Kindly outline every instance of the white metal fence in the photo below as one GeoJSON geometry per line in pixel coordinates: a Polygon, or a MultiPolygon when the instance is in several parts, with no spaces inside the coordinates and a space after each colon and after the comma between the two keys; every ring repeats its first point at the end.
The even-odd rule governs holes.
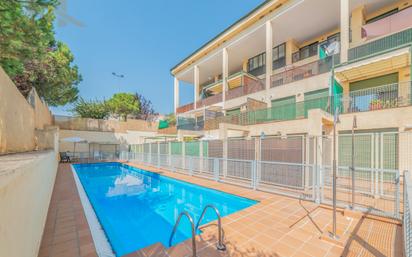
{"type": "MultiPolygon", "coordinates": [[[[225,140],[202,141],[194,143],[172,142],[168,143],[146,144],[132,149],[141,149],[137,152],[124,153],[123,159],[152,166],[159,167],[193,176],[198,176],[222,182],[235,184],[259,190],[277,193],[301,199],[305,199],[327,204],[332,203],[332,145],[333,139],[329,137],[313,137],[300,135],[298,136],[257,138],[247,139],[240,138],[225,140]]],[[[411,155],[408,151],[412,142],[412,133],[382,132],[372,133],[368,132],[354,135],[355,152],[353,156],[353,169],[351,161],[352,159],[350,134],[342,134],[337,137],[337,204],[342,207],[350,207],[374,214],[389,217],[400,218],[402,202],[402,193],[401,182],[404,169],[409,169],[411,155]]]]}
{"type": "Polygon", "coordinates": [[[404,187],[403,193],[404,193],[403,217],[403,226],[404,248],[404,256],[412,256],[412,220],[410,207],[412,206],[412,200],[411,196],[412,192],[412,183],[411,179],[410,174],[409,172],[405,172],[404,187]]]}

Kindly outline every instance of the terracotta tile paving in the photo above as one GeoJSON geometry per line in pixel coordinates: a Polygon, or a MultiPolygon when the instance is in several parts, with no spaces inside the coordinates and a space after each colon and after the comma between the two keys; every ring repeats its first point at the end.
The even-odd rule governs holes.
{"type": "MultiPolygon", "coordinates": [[[[134,166],[161,173],[167,176],[260,201],[259,203],[251,207],[228,216],[222,219],[227,250],[222,252],[216,250],[217,234],[217,227],[215,222],[202,227],[202,234],[196,237],[198,257],[276,257],[289,256],[294,257],[317,256],[321,257],[348,256],[354,257],[369,256],[387,256],[402,257],[402,230],[400,224],[370,217],[344,216],[342,211],[337,214],[338,234],[349,239],[344,247],[324,239],[331,226],[332,213],[329,208],[325,208],[314,203],[234,186],[200,178],[134,164],[129,164],[134,166]]],[[[42,250],[38,256],[83,256],[81,249],[90,251],[90,256],[95,256],[96,252],[91,249],[91,238],[74,182],[72,174],[68,170],[68,165],[61,165],[59,170],[42,245],[42,250]],[[57,215],[60,211],[64,210],[64,215],[57,215]],[[67,255],[56,255],[57,251],[67,255]],[[84,244],[88,246],[82,248],[84,244]]],[[[126,256],[130,257],[181,257],[192,256],[191,239],[176,246],[168,249],[159,243],[126,256]]]]}
{"type": "Polygon", "coordinates": [[[60,164],[57,173],[55,184],[49,209],[45,228],[38,257],[90,257],[97,256],[90,230],[85,216],[83,210],[70,166],[67,164],[60,164]]]}

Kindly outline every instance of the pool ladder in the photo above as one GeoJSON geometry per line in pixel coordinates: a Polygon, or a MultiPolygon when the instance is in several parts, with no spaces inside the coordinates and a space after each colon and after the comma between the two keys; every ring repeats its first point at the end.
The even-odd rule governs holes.
{"type": "Polygon", "coordinates": [[[172,241],[175,234],[180,223],[181,217],[186,216],[191,224],[192,242],[192,253],[193,257],[197,257],[196,244],[196,240],[195,238],[197,229],[198,229],[202,219],[203,219],[206,212],[208,208],[210,208],[215,211],[216,214],[218,218],[218,237],[217,250],[224,251],[226,250],[226,246],[223,242],[223,231],[222,227],[221,216],[218,210],[214,205],[210,204],[205,206],[199,219],[195,227],[193,220],[193,219],[190,214],[186,211],[181,212],[179,215],[169,239],[169,248],[172,244],[172,241]]]}

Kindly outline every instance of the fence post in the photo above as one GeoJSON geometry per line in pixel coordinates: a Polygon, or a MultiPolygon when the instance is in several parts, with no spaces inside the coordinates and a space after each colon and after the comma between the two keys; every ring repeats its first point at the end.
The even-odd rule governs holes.
{"type": "Polygon", "coordinates": [[[319,201],[320,203],[324,202],[324,177],[323,166],[319,165],[317,165],[319,178],[319,186],[318,184],[319,192],[319,201]]]}
{"type": "Polygon", "coordinates": [[[403,228],[404,248],[404,256],[408,256],[408,253],[410,256],[411,246],[410,238],[411,232],[411,228],[410,223],[411,225],[410,214],[410,210],[409,201],[408,197],[409,197],[407,190],[408,186],[408,182],[407,181],[409,177],[409,173],[408,171],[404,171],[404,176],[403,174],[404,179],[403,184],[403,203],[404,201],[403,208],[403,221],[402,219],[403,224],[403,228]]]}
{"type": "Polygon", "coordinates": [[[223,172],[223,177],[226,178],[227,174],[228,158],[228,138],[224,138],[226,139],[223,139],[223,166],[222,164],[223,172]]]}
{"type": "Polygon", "coordinates": [[[321,181],[320,174],[320,168],[318,165],[314,165],[312,166],[313,172],[313,187],[316,188],[315,199],[314,199],[317,204],[320,204],[321,200],[320,183],[321,185],[320,179],[321,181]]]}
{"type": "Polygon", "coordinates": [[[258,161],[255,160],[251,161],[252,169],[252,186],[253,190],[256,190],[257,186],[257,169],[256,164],[257,166],[257,162],[258,161]]]}
{"type": "Polygon", "coordinates": [[[203,172],[204,166],[204,160],[203,145],[203,141],[199,141],[199,168],[200,172],[203,172]]]}
{"type": "MultiPolygon", "coordinates": [[[[400,217],[400,197],[401,199],[400,190],[400,173],[398,169],[396,172],[396,181],[395,179],[396,185],[396,193],[395,210],[395,217],[399,219],[400,217]]],[[[405,174],[407,171],[404,171],[404,175],[405,174]]],[[[405,203],[405,198],[404,200],[404,205],[405,203]]],[[[404,177],[405,179],[405,176],[404,177]]],[[[405,184],[405,181],[404,182],[405,184]]]]}
{"type": "Polygon", "coordinates": [[[181,148],[182,154],[182,166],[184,170],[186,168],[186,164],[185,166],[186,163],[185,161],[186,153],[186,148],[185,141],[182,141],[182,150],[181,148]]]}
{"type": "Polygon", "coordinates": [[[172,168],[172,158],[171,147],[172,143],[170,142],[168,142],[168,164],[169,168],[172,168]]]}
{"type": "Polygon", "coordinates": [[[152,145],[150,142],[149,144],[148,159],[148,164],[152,164],[152,145]]]}
{"type": "Polygon", "coordinates": [[[171,163],[171,167],[170,165],[172,172],[176,172],[176,169],[175,164],[174,166],[176,156],[174,155],[170,155],[171,163]]]}
{"type": "Polygon", "coordinates": [[[157,142],[157,167],[160,168],[160,142],[157,142]]]}
{"type": "Polygon", "coordinates": [[[188,158],[189,162],[189,175],[192,176],[193,176],[193,172],[194,160],[193,156],[189,156],[188,158]]]}
{"type": "Polygon", "coordinates": [[[214,158],[213,161],[213,165],[214,177],[215,181],[219,181],[219,160],[218,158],[214,158]]]}

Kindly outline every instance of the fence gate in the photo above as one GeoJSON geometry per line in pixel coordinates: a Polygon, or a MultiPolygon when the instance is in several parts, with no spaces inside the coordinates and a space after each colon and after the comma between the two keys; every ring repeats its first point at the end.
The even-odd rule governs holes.
{"type": "Polygon", "coordinates": [[[290,136],[288,137],[269,137],[259,140],[259,150],[257,166],[257,188],[262,190],[275,192],[303,199],[315,200],[316,180],[316,166],[311,163],[308,154],[309,153],[312,139],[306,136],[290,136]]]}
{"type": "MultiPolygon", "coordinates": [[[[358,133],[354,135],[354,154],[352,159],[352,134],[340,134],[337,138],[336,146],[337,170],[337,205],[345,208],[350,207],[374,214],[378,215],[398,218],[400,205],[400,172],[398,168],[399,159],[398,132],[378,132],[376,133],[358,133]]],[[[322,137],[323,154],[323,164],[321,168],[321,180],[322,194],[321,201],[328,204],[332,204],[332,189],[333,175],[332,164],[333,156],[332,152],[333,146],[333,139],[330,137],[322,137]]]]}

